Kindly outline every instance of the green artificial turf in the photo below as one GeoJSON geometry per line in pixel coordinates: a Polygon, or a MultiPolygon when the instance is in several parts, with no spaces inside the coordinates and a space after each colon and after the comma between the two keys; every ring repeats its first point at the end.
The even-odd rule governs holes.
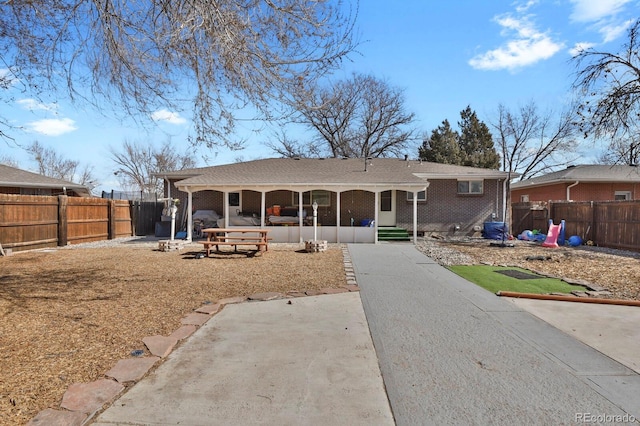
{"type": "Polygon", "coordinates": [[[513,270],[532,275],[537,275],[532,272],[524,269],[512,267],[500,267],[481,265],[474,265],[470,266],[462,265],[452,266],[449,269],[458,275],[493,293],[500,291],[508,291],[539,294],[554,293],[569,293],[574,290],[585,291],[584,287],[569,284],[559,279],[542,277],[531,279],[518,279],[496,272],[502,270],[513,270]]]}

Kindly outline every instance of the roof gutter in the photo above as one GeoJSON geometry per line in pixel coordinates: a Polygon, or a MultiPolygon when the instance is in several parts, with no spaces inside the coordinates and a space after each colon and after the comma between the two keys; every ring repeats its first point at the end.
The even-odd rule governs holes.
{"type": "Polygon", "coordinates": [[[571,201],[570,192],[571,188],[574,187],[580,183],[579,179],[572,184],[570,185],[566,188],[566,199],[567,201],[571,201]]]}

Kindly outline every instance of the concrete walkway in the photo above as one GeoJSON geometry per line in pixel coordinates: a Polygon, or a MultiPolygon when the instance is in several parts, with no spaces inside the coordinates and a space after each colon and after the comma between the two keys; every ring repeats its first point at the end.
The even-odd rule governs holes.
{"type": "Polygon", "coordinates": [[[589,422],[620,424],[640,418],[640,376],[630,369],[525,311],[510,301],[501,299],[455,275],[422,254],[412,244],[351,244],[349,248],[361,293],[361,297],[395,419],[398,425],[487,424],[567,424],[589,422]]]}
{"type": "Polygon", "coordinates": [[[393,425],[393,420],[358,292],[337,294],[227,305],[192,335],[156,369],[130,389],[97,418],[95,425],[259,425],[393,425]]]}

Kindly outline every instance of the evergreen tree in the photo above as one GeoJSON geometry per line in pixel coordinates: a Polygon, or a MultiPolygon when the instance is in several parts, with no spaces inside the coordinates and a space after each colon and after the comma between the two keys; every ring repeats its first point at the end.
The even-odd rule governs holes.
{"type": "Polygon", "coordinates": [[[488,127],[485,123],[479,120],[475,112],[469,106],[460,113],[461,119],[458,123],[459,131],[453,130],[446,118],[432,133],[429,139],[424,141],[418,152],[419,158],[426,161],[441,163],[493,169],[498,169],[500,165],[500,157],[494,146],[493,139],[488,127]]]}
{"type": "Polygon", "coordinates": [[[498,169],[500,165],[500,157],[494,146],[493,138],[487,125],[483,122],[479,120],[475,112],[471,110],[470,105],[464,110],[460,112],[461,120],[458,124],[460,129],[459,145],[462,153],[462,160],[461,165],[492,169],[498,169]]]}
{"type": "Polygon", "coordinates": [[[419,158],[426,161],[447,164],[461,164],[461,154],[458,142],[459,136],[457,132],[451,128],[450,123],[445,119],[439,127],[433,130],[429,139],[424,141],[422,145],[419,149],[419,158]]]}

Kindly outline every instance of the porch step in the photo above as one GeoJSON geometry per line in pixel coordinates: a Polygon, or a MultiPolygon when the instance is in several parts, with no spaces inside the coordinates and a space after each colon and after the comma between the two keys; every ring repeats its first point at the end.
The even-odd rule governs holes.
{"type": "Polygon", "coordinates": [[[378,227],[378,241],[411,241],[408,233],[406,229],[394,227],[378,227]]]}

